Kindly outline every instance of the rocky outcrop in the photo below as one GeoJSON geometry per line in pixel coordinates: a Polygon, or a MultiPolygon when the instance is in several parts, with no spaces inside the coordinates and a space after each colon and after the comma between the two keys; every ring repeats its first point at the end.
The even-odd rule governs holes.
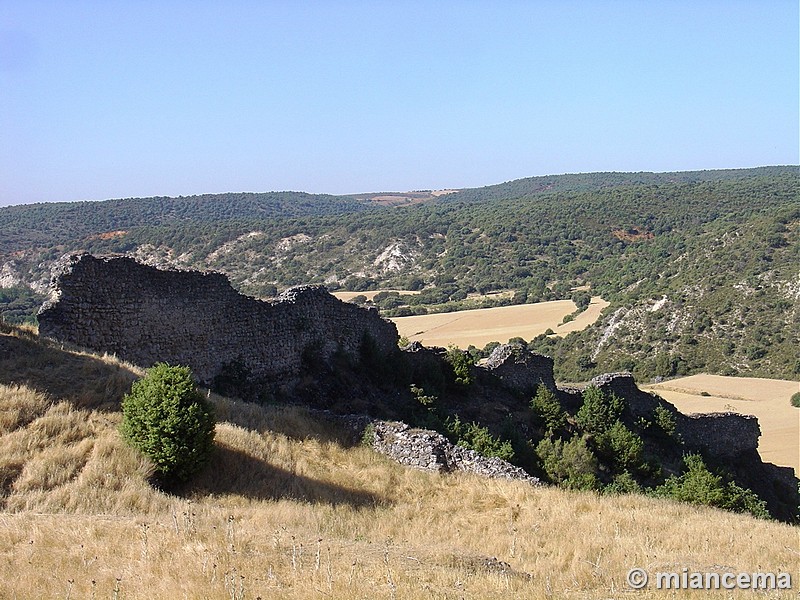
{"type": "Polygon", "coordinates": [[[424,429],[413,428],[403,422],[376,420],[366,417],[353,415],[341,416],[327,415],[346,426],[374,450],[404,465],[423,470],[446,473],[463,472],[476,474],[488,477],[524,481],[534,485],[540,485],[540,479],[531,476],[521,468],[497,457],[485,457],[476,452],[451,443],[447,438],[435,431],[424,429]]]}
{"type": "Polygon", "coordinates": [[[519,344],[502,344],[494,349],[483,365],[486,370],[502,381],[506,387],[518,393],[530,396],[534,394],[538,385],[542,384],[554,391],[556,387],[553,374],[553,359],[547,356],[531,352],[519,344]]]}
{"type": "Polygon", "coordinates": [[[85,254],[71,257],[54,279],[55,300],[45,305],[39,314],[40,335],[112,354],[145,368],[161,361],[189,366],[200,381],[209,382],[228,365],[235,363],[245,367],[254,378],[275,380],[297,376],[306,361],[326,361],[338,352],[357,358],[367,344],[370,352],[384,354],[396,348],[398,335],[394,324],[381,318],[376,311],[363,309],[335,298],[321,286],[302,286],[290,289],[270,303],[239,294],[222,274],[210,272],[163,270],[141,264],[128,257],[99,258],[85,254]]]}

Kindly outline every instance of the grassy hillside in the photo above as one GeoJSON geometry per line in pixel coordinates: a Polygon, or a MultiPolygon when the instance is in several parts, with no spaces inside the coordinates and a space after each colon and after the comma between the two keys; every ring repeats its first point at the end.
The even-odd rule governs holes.
{"type": "MultiPolygon", "coordinates": [[[[301,408],[261,407],[211,395],[218,415],[216,451],[211,464],[192,484],[170,495],[148,485],[149,465],[122,442],[118,431],[120,398],[140,371],[117,360],[39,341],[34,334],[6,329],[0,337],[0,473],[2,477],[1,577],[5,597],[124,598],[307,598],[325,596],[340,598],[608,598],[626,593],[625,574],[636,565],[650,570],[777,571],[796,573],[800,564],[797,528],[751,517],[636,496],[604,496],[459,475],[435,475],[401,467],[363,447],[347,445],[337,431],[301,408]]],[[[723,598],[728,592],[686,592],[680,597],[723,598]]],[[[661,598],[663,590],[638,591],[637,598],[661,598]]]]}

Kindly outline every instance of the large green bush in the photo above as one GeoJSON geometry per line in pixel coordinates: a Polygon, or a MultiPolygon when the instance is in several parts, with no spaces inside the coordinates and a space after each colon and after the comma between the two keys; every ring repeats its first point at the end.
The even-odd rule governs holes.
{"type": "Polygon", "coordinates": [[[644,465],[642,459],[644,447],[643,439],[629,429],[620,421],[616,421],[612,426],[597,436],[596,441],[601,452],[610,458],[613,463],[620,471],[641,469],[644,465]]]}
{"type": "Polygon", "coordinates": [[[590,386],[583,391],[583,403],[576,415],[576,423],[583,431],[593,434],[598,434],[604,432],[614,425],[621,415],[625,407],[625,401],[612,393],[607,395],[596,387],[590,386]]]}
{"type": "Polygon", "coordinates": [[[569,489],[596,489],[599,485],[596,475],[598,468],[598,461],[584,439],[577,436],[566,442],[561,439],[544,438],[537,446],[536,452],[540,459],[543,470],[551,481],[569,489]]]}
{"type": "Polygon", "coordinates": [[[793,394],[790,400],[791,405],[795,407],[800,408],[800,392],[798,392],[793,394]]]}
{"type": "Polygon", "coordinates": [[[655,489],[655,495],[672,498],[679,501],[716,507],[736,512],[748,512],[760,518],[770,518],[765,503],[753,491],[741,487],[732,482],[727,482],[720,476],[709,471],[700,455],[691,454],[684,457],[685,471],[682,475],[669,477],[664,484],[655,489]]]}
{"type": "Polygon", "coordinates": [[[151,459],[159,475],[167,481],[173,480],[186,481],[207,463],[213,448],[215,419],[211,405],[198,391],[188,367],[172,366],[161,363],[149,369],[144,377],[136,381],[122,403],[123,418],[121,432],[131,445],[151,459]]]}

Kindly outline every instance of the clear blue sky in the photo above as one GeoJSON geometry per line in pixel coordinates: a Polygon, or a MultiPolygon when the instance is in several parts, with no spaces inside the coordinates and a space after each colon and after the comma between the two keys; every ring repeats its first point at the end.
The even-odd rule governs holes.
{"type": "Polygon", "coordinates": [[[744,167],[800,163],[798,0],[463,1],[227,1],[129,0],[65,1],[3,0],[0,10],[0,205],[13,203],[241,191],[294,190],[337,193],[481,186],[533,175],[597,171],[663,171],[744,167]]]}

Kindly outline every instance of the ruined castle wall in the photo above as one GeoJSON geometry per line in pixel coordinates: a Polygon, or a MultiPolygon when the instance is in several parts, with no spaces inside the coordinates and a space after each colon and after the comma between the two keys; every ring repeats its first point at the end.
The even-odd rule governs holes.
{"type": "Polygon", "coordinates": [[[631,373],[624,372],[605,374],[594,378],[591,383],[606,393],[613,393],[627,400],[630,410],[634,417],[651,418],[656,407],[660,405],[670,411],[676,417],[676,429],[688,450],[695,451],[703,451],[718,458],[733,458],[757,449],[761,431],[756,417],[730,413],[718,413],[687,415],[682,414],[670,403],[655,395],[639,390],[631,373]]]}
{"type": "Polygon", "coordinates": [[[357,358],[365,334],[371,336],[378,352],[387,353],[396,346],[398,336],[394,324],[367,310],[339,301],[320,286],[303,286],[288,290],[273,302],[261,301],[239,294],[222,274],[191,271],[160,270],[124,257],[98,258],[85,254],[71,258],[55,281],[57,299],[43,308],[39,315],[40,333],[45,336],[114,354],[135,364],[149,366],[160,361],[190,366],[200,381],[209,382],[227,362],[240,361],[258,378],[281,378],[296,375],[301,369],[304,355],[326,359],[339,350],[357,358]]]}
{"type": "Polygon", "coordinates": [[[539,479],[530,475],[521,468],[497,457],[485,457],[472,450],[453,444],[441,434],[433,430],[413,428],[401,421],[385,421],[361,415],[334,415],[328,412],[325,416],[344,426],[353,433],[355,439],[366,443],[374,450],[403,465],[422,470],[444,473],[459,472],[471,473],[487,477],[523,481],[535,485],[542,484],[539,479]]]}
{"type": "Polygon", "coordinates": [[[483,366],[488,371],[501,380],[509,389],[524,394],[533,395],[538,385],[542,384],[556,392],[556,386],[554,378],[554,366],[553,359],[547,356],[531,352],[522,346],[511,344],[502,344],[494,349],[483,366]]]}

